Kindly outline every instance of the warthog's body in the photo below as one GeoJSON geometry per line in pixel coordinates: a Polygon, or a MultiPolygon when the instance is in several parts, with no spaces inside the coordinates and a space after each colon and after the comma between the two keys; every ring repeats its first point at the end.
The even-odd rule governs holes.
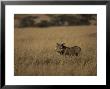
{"type": "Polygon", "coordinates": [[[63,45],[65,44],[58,44],[57,42],[56,51],[62,55],[75,56],[73,55],[78,56],[81,50],[81,48],[77,46],[71,47],[67,47],[63,45]]]}

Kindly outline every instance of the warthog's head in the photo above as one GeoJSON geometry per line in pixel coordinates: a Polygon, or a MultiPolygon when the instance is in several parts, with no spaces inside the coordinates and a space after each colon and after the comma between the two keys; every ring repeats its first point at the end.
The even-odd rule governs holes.
{"type": "Polygon", "coordinates": [[[63,43],[56,43],[56,48],[55,49],[58,53],[63,54],[64,52],[64,44],[66,43],[61,42],[63,43]]]}

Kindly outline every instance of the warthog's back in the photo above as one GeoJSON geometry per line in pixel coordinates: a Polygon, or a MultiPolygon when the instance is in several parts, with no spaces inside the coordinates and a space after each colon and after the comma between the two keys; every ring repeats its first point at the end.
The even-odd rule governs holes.
{"type": "Polygon", "coordinates": [[[75,53],[79,53],[81,50],[81,48],[77,46],[73,46],[75,47],[71,47],[73,48],[75,53]]]}
{"type": "Polygon", "coordinates": [[[66,49],[64,51],[64,55],[74,55],[78,56],[79,52],[80,54],[81,48],[77,46],[73,46],[75,47],[66,47],[66,49]]]}

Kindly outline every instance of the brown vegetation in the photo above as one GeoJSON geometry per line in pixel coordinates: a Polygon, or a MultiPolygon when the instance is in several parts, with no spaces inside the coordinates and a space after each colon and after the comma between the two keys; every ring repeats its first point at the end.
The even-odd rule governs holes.
{"type": "Polygon", "coordinates": [[[60,27],[56,27],[38,28],[15,28],[14,37],[14,75],[17,76],[68,76],[96,76],[97,74],[97,50],[96,52],[97,46],[96,48],[97,42],[97,37],[96,26],[62,26],[60,27]],[[72,56],[74,57],[66,57],[62,55],[60,55],[55,51],[56,43],[61,41],[65,42],[68,47],[74,46],[76,45],[80,47],[81,47],[82,50],[80,55],[78,57],[72,56]]]}

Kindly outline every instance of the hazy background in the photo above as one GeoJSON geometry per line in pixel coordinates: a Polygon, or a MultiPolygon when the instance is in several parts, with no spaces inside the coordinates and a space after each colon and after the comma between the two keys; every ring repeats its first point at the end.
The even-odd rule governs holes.
{"type": "Polygon", "coordinates": [[[97,19],[97,15],[95,14],[15,14],[14,19],[14,26],[19,28],[22,27],[20,28],[25,27],[23,28],[28,27],[45,27],[60,26],[71,26],[86,25],[95,25],[97,24],[97,20],[95,19],[97,19]]]}

